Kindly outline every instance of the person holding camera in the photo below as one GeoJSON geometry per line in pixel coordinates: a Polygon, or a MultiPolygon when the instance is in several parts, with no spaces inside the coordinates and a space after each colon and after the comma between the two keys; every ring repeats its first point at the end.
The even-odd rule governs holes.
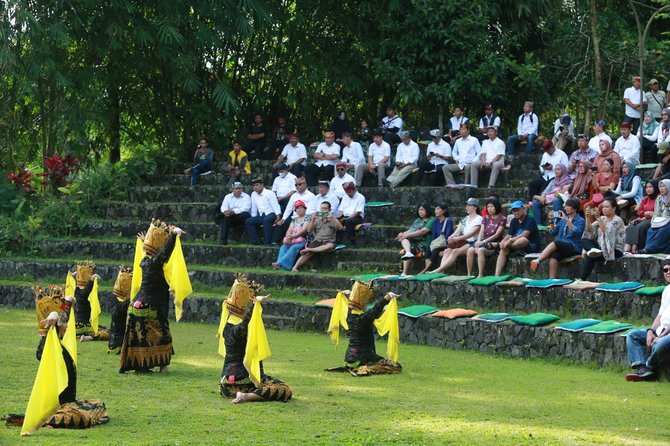
{"type": "Polygon", "coordinates": [[[309,242],[305,248],[300,251],[300,256],[296,262],[292,270],[294,272],[298,272],[299,267],[305,263],[315,254],[331,251],[335,248],[336,238],[336,232],[342,229],[343,227],[339,220],[332,215],[331,210],[331,206],[329,202],[325,201],[321,203],[320,211],[313,213],[309,222],[306,227],[306,231],[313,234],[313,239],[309,242]]]}
{"type": "Polygon", "coordinates": [[[605,197],[602,204],[601,209],[604,215],[600,216],[597,208],[589,208],[585,210],[586,215],[585,230],[581,242],[583,259],[582,264],[581,280],[587,280],[593,270],[596,261],[610,261],[623,256],[625,236],[625,225],[622,219],[616,214],[617,208],[616,199],[612,197],[605,197]]]}
{"type": "Polygon", "coordinates": [[[539,166],[541,177],[532,181],[528,185],[528,201],[531,202],[536,195],[541,195],[542,191],[546,188],[551,180],[555,178],[556,174],[555,167],[561,164],[566,167],[569,162],[567,155],[561,150],[556,148],[550,140],[544,140],[542,143],[542,148],[544,152],[539,166]]]}
{"type": "Polygon", "coordinates": [[[556,119],[553,130],[554,130],[554,135],[552,139],[554,146],[561,150],[568,148],[571,150],[575,140],[574,123],[568,113],[556,119]]]}

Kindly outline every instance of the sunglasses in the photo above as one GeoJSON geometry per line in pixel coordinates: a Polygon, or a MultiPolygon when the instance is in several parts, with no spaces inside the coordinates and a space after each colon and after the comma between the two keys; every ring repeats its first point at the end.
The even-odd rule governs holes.
{"type": "Polygon", "coordinates": [[[669,273],[670,272],[670,268],[663,268],[663,272],[665,273],[669,273]]]}
{"type": "Polygon", "coordinates": [[[347,169],[342,168],[338,168],[335,170],[340,171],[344,171],[347,169]]]}

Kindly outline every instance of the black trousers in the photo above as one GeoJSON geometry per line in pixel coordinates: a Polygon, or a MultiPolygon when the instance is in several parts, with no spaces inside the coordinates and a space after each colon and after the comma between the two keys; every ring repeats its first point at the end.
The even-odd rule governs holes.
{"type": "Polygon", "coordinates": [[[533,196],[540,195],[542,191],[546,188],[549,183],[549,181],[543,178],[539,178],[529,182],[528,187],[528,200],[530,203],[533,199],[533,196]]]}
{"type": "Polygon", "coordinates": [[[561,240],[554,240],[553,242],[557,249],[551,254],[551,258],[555,259],[555,260],[559,261],[566,258],[579,254],[579,250],[578,252],[571,243],[561,240]]]}
{"type": "Polygon", "coordinates": [[[363,218],[359,215],[353,217],[345,218],[341,221],[344,226],[344,230],[346,239],[353,244],[355,244],[356,236],[356,226],[363,223],[363,218]]]}
{"type": "MultiPolygon", "coordinates": [[[[581,280],[586,280],[591,273],[595,265],[595,261],[604,261],[603,257],[593,259],[587,256],[583,257],[582,267],[581,280]]],[[[583,238],[581,241],[582,248],[587,252],[593,248],[601,249],[598,243],[590,239],[583,238]]],[[[623,256],[623,254],[620,250],[615,250],[615,258],[619,258],[623,256]]]]}
{"type": "Polygon", "coordinates": [[[415,185],[421,186],[425,182],[427,186],[440,186],[444,185],[444,176],[442,170],[443,165],[436,166],[428,161],[424,161],[419,164],[419,169],[416,174],[415,179],[415,185]]]}
{"type": "Polygon", "coordinates": [[[288,229],[292,220],[291,216],[284,221],[283,225],[278,225],[273,227],[272,238],[272,243],[281,244],[282,240],[288,229]]]}
{"type": "Polygon", "coordinates": [[[334,165],[329,165],[319,166],[315,164],[308,164],[305,169],[305,175],[308,186],[312,187],[317,186],[319,179],[323,179],[329,181],[334,177],[335,167],[334,165]]]}
{"type": "Polygon", "coordinates": [[[218,214],[216,221],[219,227],[218,241],[221,243],[227,243],[228,236],[230,228],[238,226],[243,226],[245,221],[250,217],[250,212],[243,212],[238,214],[234,214],[228,217],[227,217],[222,214],[218,214]]]}

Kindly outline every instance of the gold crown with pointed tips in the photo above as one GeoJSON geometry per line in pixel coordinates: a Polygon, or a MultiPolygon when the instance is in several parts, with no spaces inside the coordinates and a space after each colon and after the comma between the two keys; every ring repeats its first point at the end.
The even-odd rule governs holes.
{"type": "Polygon", "coordinates": [[[92,261],[77,261],[76,279],[76,283],[78,287],[85,287],[93,274],[94,274],[96,266],[92,261]]]}
{"type": "Polygon", "coordinates": [[[35,286],[34,289],[36,297],[35,299],[37,322],[39,330],[43,330],[45,328],[39,322],[46,319],[49,314],[54,311],[60,314],[62,311],[66,311],[69,308],[70,304],[64,297],[64,289],[60,286],[54,285],[50,285],[47,287],[35,286]]]}
{"type": "Polygon", "coordinates": [[[115,282],[113,289],[113,295],[116,296],[119,301],[127,300],[130,296],[132,281],[132,269],[124,266],[120,266],[120,269],[115,282]]]}
{"type": "Polygon", "coordinates": [[[152,219],[150,226],[145,235],[144,240],[143,248],[146,253],[152,256],[156,255],[160,249],[167,241],[170,233],[169,226],[165,223],[158,219],[152,219]]]}
{"type": "Polygon", "coordinates": [[[371,284],[362,282],[358,280],[356,280],[352,288],[348,298],[349,302],[349,306],[354,310],[365,311],[366,308],[369,301],[374,297],[375,293],[373,289],[371,284]]]}
{"type": "Polygon", "coordinates": [[[242,317],[244,314],[244,309],[263,287],[263,286],[253,281],[249,281],[244,274],[237,274],[227,297],[225,303],[231,315],[242,317]]]}

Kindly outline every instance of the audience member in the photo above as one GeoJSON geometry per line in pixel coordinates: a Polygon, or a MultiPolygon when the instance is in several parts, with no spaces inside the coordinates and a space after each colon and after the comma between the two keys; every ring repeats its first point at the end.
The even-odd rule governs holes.
{"type": "Polygon", "coordinates": [[[661,113],[662,109],[666,108],[668,104],[665,92],[659,90],[659,82],[655,79],[652,78],[648,84],[650,87],[650,91],[645,93],[647,106],[647,111],[652,113],[656,117],[660,120],[661,113]]]}
{"type": "Polygon", "coordinates": [[[330,208],[330,203],[325,201],[321,203],[320,211],[312,214],[306,228],[308,232],[313,232],[313,238],[305,248],[300,251],[300,255],[292,269],[293,272],[298,272],[299,267],[308,261],[314,254],[323,253],[334,250],[336,239],[336,231],[343,229],[339,220],[332,215],[330,208]]]}
{"type": "Polygon", "coordinates": [[[409,131],[403,131],[401,137],[402,141],[397,147],[395,162],[395,166],[392,172],[389,176],[387,180],[391,187],[398,187],[414,170],[417,166],[419,155],[419,145],[411,139],[409,131]]]}
{"type": "Polygon", "coordinates": [[[195,152],[193,160],[194,165],[185,170],[183,174],[191,175],[191,186],[196,186],[198,183],[200,175],[209,173],[211,172],[214,153],[212,149],[208,147],[209,142],[207,138],[204,137],[200,139],[198,147],[195,152]]]}
{"type": "Polygon", "coordinates": [[[247,136],[247,144],[246,151],[250,158],[251,159],[260,159],[263,155],[266,147],[267,131],[263,121],[263,117],[259,114],[255,114],[253,118],[253,122],[250,127],[247,136]]]}
{"type": "Polygon", "coordinates": [[[505,144],[497,135],[497,128],[492,126],[487,129],[488,138],[482,142],[479,158],[473,161],[470,166],[470,184],[473,186],[478,186],[478,182],[479,170],[483,171],[490,170],[491,172],[488,184],[489,189],[495,187],[500,170],[504,167],[505,144]]]}
{"type": "Polygon", "coordinates": [[[452,220],[449,215],[448,205],[445,203],[441,203],[434,208],[435,220],[432,226],[430,247],[429,245],[430,254],[423,269],[420,274],[426,273],[433,265],[437,265],[440,260],[440,256],[447,247],[447,240],[454,230],[452,220]]]}
{"type": "Polygon", "coordinates": [[[499,243],[503,237],[507,221],[506,217],[502,213],[502,207],[500,202],[495,199],[489,199],[486,204],[487,214],[483,219],[477,239],[473,246],[469,247],[467,254],[467,270],[472,272],[474,267],[475,255],[477,256],[478,272],[478,277],[484,277],[486,257],[493,255],[499,248],[499,243]]]}
{"type": "Polygon", "coordinates": [[[577,170],[578,164],[582,161],[587,161],[592,165],[599,153],[599,152],[589,147],[588,142],[588,137],[581,133],[577,138],[578,150],[573,151],[569,159],[569,164],[566,166],[570,177],[574,179],[577,175],[577,170]]]}
{"type": "Polygon", "coordinates": [[[286,164],[290,173],[297,177],[302,177],[304,173],[305,164],[307,157],[307,153],[306,148],[303,144],[299,142],[299,135],[296,133],[292,133],[288,135],[289,143],[284,146],[277,160],[273,165],[273,169],[278,171],[278,167],[283,164],[286,164]]]}
{"type": "Polygon", "coordinates": [[[617,204],[620,211],[626,208],[630,209],[639,205],[643,197],[643,190],[641,182],[641,178],[637,175],[637,171],[635,165],[630,161],[626,161],[622,167],[622,174],[617,187],[614,191],[614,194],[617,198],[617,204]]]}
{"type": "Polygon", "coordinates": [[[223,245],[227,245],[229,232],[230,228],[244,225],[245,221],[250,217],[251,205],[251,197],[242,190],[243,186],[239,181],[232,184],[232,192],[226,195],[215,217],[215,223],[219,226],[218,237],[218,242],[223,245]]]}
{"type": "Polygon", "coordinates": [[[640,143],[639,139],[631,134],[631,123],[627,122],[622,122],[620,125],[620,129],[621,137],[618,138],[615,143],[614,150],[620,157],[622,161],[632,161],[634,165],[640,164],[640,143]]]}
{"type": "Polygon", "coordinates": [[[484,108],[484,116],[480,118],[479,122],[477,138],[481,143],[489,138],[488,129],[491,127],[495,128],[498,136],[501,136],[500,130],[501,120],[499,116],[495,113],[493,104],[487,104],[484,108]]]}
{"type": "Polygon", "coordinates": [[[386,116],[383,117],[381,121],[380,126],[383,132],[383,140],[390,145],[400,143],[400,132],[402,132],[403,124],[403,120],[397,114],[395,105],[389,104],[386,108],[386,116]]]}
{"type": "Polygon", "coordinates": [[[588,209],[586,212],[585,230],[581,242],[583,259],[582,264],[581,280],[587,280],[591,273],[595,265],[595,261],[610,261],[623,256],[624,241],[625,233],[625,225],[623,221],[616,213],[616,200],[611,197],[605,197],[602,206],[603,217],[598,215],[598,210],[594,208],[588,209]],[[591,222],[592,218],[596,220],[594,223],[591,222]]]}
{"type": "Polygon", "coordinates": [[[670,143],[666,141],[663,141],[658,144],[658,151],[659,163],[655,170],[653,178],[658,180],[663,179],[670,177],[670,143]]]}
{"type": "Polygon", "coordinates": [[[533,216],[538,225],[542,225],[543,219],[542,207],[546,205],[552,205],[554,215],[548,220],[548,224],[555,224],[554,219],[557,213],[562,207],[562,203],[560,195],[567,193],[572,185],[572,180],[567,173],[567,168],[562,164],[557,164],[554,169],[556,175],[549,183],[540,195],[536,195],[532,197],[533,216]]]}
{"type": "Polygon", "coordinates": [[[656,199],[659,193],[659,189],[658,182],[653,180],[646,183],[645,188],[645,195],[636,209],[636,217],[630,221],[626,228],[625,237],[624,254],[636,254],[638,247],[644,247],[648,231],[651,226],[651,220],[654,214],[656,199]]]}
{"type": "Polygon", "coordinates": [[[333,192],[329,182],[325,180],[320,180],[318,186],[318,192],[312,200],[310,200],[307,210],[307,215],[310,216],[315,212],[319,211],[321,203],[328,201],[330,205],[331,213],[334,215],[338,215],[340,198],[335,194],[333,192]]]}
{"type": "Polygon", "coordinates": [[[656,128],[653,134],[645,137],[643,142],[648,150],[654,153],[654,149],[658,149],[656,152],[660,154],[660,145],[664,142],[670,142],[670,108],[664,108],[661,114],[661,119],[660,123],[656,128]]]}
{"type": "Polygon", "coordinates": [[[518,117],[517,134],[510,136],[507,141],[507,153],[511,154],[515,154],[518,145],[523,142],[526,142],[525,154],[531,154],[533,150],[533,145],[538,134],[539,124],[539,119],[537,115],[533,113],[534,102],[526,101],[523,107],[523,113],[518,117]]]}
{"type": "Polygon", "coordinates": [[[580,203],[576,198],[570,198],[565,203],[564,210],[560,210],[556,213],[558,222],[552,230],[552,234],[555,238],[540,254],[538,258],[531,261],[530,265],[532,272],[536,271],[541,262],[549,258],[549,278],[553,279],[557,278],[558,268],[559,261],[579,254],[581,250],[581,241],[585,226],[585,221],[583,217],[578,214],[580,203]]]}
{"type": "MultiPolygon", "coordinates": [[[[655,136],[656,130],[659,126],[659,123],[654,119],[656,115],[648,111],[644,113],[644,118],[637,135],[638,137],[642,136],[641,141],[642,146],[641,155],[641,162],[657,162],[657,145],[650,139],[655,136]]],[[[661,113],[658,114],[660,120],[661,113]]]]}
{"type": "Polygon", "coordinates": [[[307,227],[309,219],[306,215],[306,204],[301,200],[294,201],[294,215],[283,239],[276,262],[272,263],[273,269],[278,269],[291,270],[300,251],[304,248],[306,243],[307,227]]]}
{"type": "Polygon", "coordinates": [[[260,244],[260,240],[257,229],[258,224],[263,226],[263,239],[266,245],[271,245],[273,226],[281,212],[275,193],[270,190],[265,189],[262,177],[252,180],[253,187],[253,191],[251,195],[251,208],[250,217],[244,222],[250,243],[255,244],[260,244]]]}
{"type": "Polygon", "coordinates": [[[365,212],[365,206],[366,200],[364,196],[357,191],[354,183],[351,182],[342,184],[345,194],[340,203],[338,217],[345,230],[345,237],[353,247],[356,243],[356,227],[363,223],[365,212]]]}
{"type": "Polygon", "coordinates": [[[460,126],[467,123],[469,127],[470,119],[463,114],[463,108],[460,106],[456,106],[453,111],[453,115],[448,122],[449,134],[452,144],[461,137],[460,130],[460,126]]]}
{"type": "Polygon", "coordinates": [[[362,147],[366,147],[370,142],[371,135],[369,125],[367,119],[362,119],[360,122],[356,137],[358,142],[360,143],[362,147]]]}
{"type": "Polygon", "coordinates": [[[333,178],[334,174],[334,169],[340,157],[340,146],[334,142],[334,133],[329,131],[325,133],[325,141],[319,144],[314,154],[315,162],[307,165],[305,169],[305,173],[307,180],[308,186],[312,187],[316,185],[320,179],[324,179],[329,180],[333,178]]]}
{"type": "Polygon", "coordinates": [[[577,175],[573,181],[573,185],[570,191],[570,196],[580,200],[580,208],[585,211],[585,204],[591,200],[591,196],[593,193],[593,172],[591,169],[591,164],[587,161],[580,161],[577,170],[577,175]]]}
{"type": "Polygon", "coordinates": [[[236,182],[244,183],[249,175],[251,174],[251,168],[247,153],[242,150],[242,145],[239,140],[235,140],[233,144],[233,149],[228,153],[229,159],[229,164],[225,169],[225,171],[229,176],[227,184],[231,185],[236,182]]]}
{"type": "MultiPolygon", "coordinates": [[[[618,184],[619,180],[619,176],[612,172],[613,168],[613,161],[608,158],[601,163],[599,171],[593,176],[592,188],[593,194],[590,201],[586,202],[583,206],[585,214],[589,214],[588,211],[592,208],[597,208],[598,215],[605,196],[612,197],[614,196],[613,192],[618,184]]],[[[594,220],[591,218],[587,215],[587,220],[594,220]]]]}
{"type": "Polygon", "coordinates": [[[625,116],[624,121],[631,123],[633,127],[632,129],[633,133],[637,133],[638,128],[640,124],[640,113],[643,107],[643,105],[647,103],[647,99],[640,87],[640,83],[641,81],[639,76],[634,76],[632,80],[632,86],[624,90],[623,101],[625,104],[625,116]]]}
{"type": "Polygon", "coordinates": [[[567,149],[571,151],[575,138],[574,123],[569,114],[566,113],[554,121],[552,144],[559,149],[564,151],[567,149]]]}
{"type": "MultiPolygon", "coordinates": [[[[331,192],[338,197],[338,202],[345,194],[342,184],[349,182],[355,182],[355,178],[347,173],[346,169],[347,165],[341,162],[336,165],[336,174],[330,182],[329,185],[331,192]]],[[[335,213],[335,206],[333,209],[333,213],[335,213]]],[[[319,185],[322,184],[320,180],[319,185]]],[[[330,204],[333,204],[332,200],[330,204]]]]}
{"type": "Polygon", "coordinates": [[[542,143],[542,148],[544,152],[539,165],[540,177],[528,183],[528,193],[529,201],[532,201],[533,197],[540,194],[545,189],[549,183],[556,175],[555,166],[561,164],[566,167],[568,163],[568,157],[562,150],[556,149],[550,140],[544,140],[542,143]]]}
{"type": "Polygon", "coordinates": [[[664,179],[659,182],[659,194],[656,200],[650,228],[648,232],[645,244],[643,249],[637,251],[637,254],[658,253],[662,253],[666,254],[670,253],[670,223],[670,194],[670,179],[664,179]]]}
{"type": "Polygon", "coordinates": [[[461,124],[460,131],[460,137],[453,146],[452,156],[457,164],[445,164],[442,168],[445,179],[446,185],[455,184],[453,172],[459,172],[464,170],[465,174],[465,178],[464,183],[470,184],[470,165],[479,158],[481,151],[481,146],[478,140],[470,135],[469,121],[468,123],[461,124]]]}
{"type": "Polygon", "coordinates": [[[430,185],[438,185],[434,183],[439,182],[439,175],[436,174],[441,171],[443,166],[453,160],[452,155],[452,149],[449,143],[443,140],[441,131],[438,129],[432,129],[430,135],[432,140],[428,145],[426,152],[427,161],[420,163],[418,174],[416,178],[416,184],[420,185],[425,174],[431,174],[430,185]]]}
{"type": "Polygon", "coordinates": [[[350,133],[352,132],[350,121],[348,120],[344,111],[339,111],[335,117],[329,129],[329,130],[333,132],[335,137],[335,141],[338,145],[343,146],[344,142],[343,137],[344,133],[350,133]]]}
{"type": "Polygon", "coordinates": [[[273,244],[279,244],[286,233],[292,220],[296,217],[295,204],[298,201],[302,202],[306,209],[310,209],[310,205],[316,196],[311,191],[307,190],[306,181],[304,177],[300,177],[295,180],[295,192],[291,195],[280,219],[275,224],[273,228],[273,244]]]}
{"type": "Polygon", "coordinates": [[[295,184],[297,178],[292,174],[288,172],[288,166],[284,163],[279,166],[278,169],[279,174],[273,181],[271,190],[277,197],[282,213],[287,205],[290,198],[296,191],[295,184]]]}
{"type": "Polygon", "coordinates": [[[389,145],[383,138],[383,133],[379,130],[375,130],[373,134],[373,143],[369,145],[368,150],[367,164],[360,164],[355,167],[355,179],[357,187],[361,187],[366,173],[377,176],[377,183],[379,187],[383,187],[386,174],[386,169],[390,166],[391,150],[389,145]]]}
{"type": "Polygon", "coordinates": [[[401,276],[408,276],[411,264],[411,260],[417,257],[423,257],[426,265],[429,261],[431,237],[433,225],[435,220],[432,208],[427,203],[423,203],[417,207],[417,217],[407,231],[399,232],[396,238],[400,243],[403,248],[404,252],[401,257],[403,265],[403,270],[401,276]]]}
{"type": "Polygon", "coordinates": [[[612,140],[610,136],[605,132],[606,123],[603,119],[599,119],[594,122],[594,131],[595,135],[589,141],[589,147],[594,150],[600,153],[600,141],[604,140],[608,141],[611,146],[612,140]]]}
{"type": "MultiPolygon", "coordinates": [[[[350,132],[344,132],[342,135],[343,146],[342,151],[341,161],[347,169],[351,169],[355,171],[356,166],[366,164],[366,159],[361,144],[353,140],[350,132]]],[[[341,165],[339,162],[336,167],[341,165]]]]}
{"type": "Polygon", "coordinates": [[[595,158],[593,165],[596,171],[599,171],[602,163],[609,158],[612,162],[612,171],[618,175],[620,174],[622,161],[620,156],[612,149],[612,145],[607,140],[601,141],[599,146],[600,150],[600,154],[595,158]]]}
{"type": "Polygon", "coordinates": [[[272,159],[286,147],[290,142],[289,136],[295,132],[295,126],[287,121],[286,113],[280,112],[277,117],[277,123],[275,128],[273,131],[273,137],[272,146],[264,152],[264,158],[268,160],[272,159]]]}
{"type": "Polygon", "coordinates": [[[541,243],[540,236],[535,219],[528,217],[524,204],[520,201],[516,201],[510,206],[510,210],[514,216],[510,223],[508,233],[500,243],[500,251],[497,259],[495,276],[502,276],[506,264],[507,258],[510,254],[517,254],[522,255],[539,252],[541,243]]]}

